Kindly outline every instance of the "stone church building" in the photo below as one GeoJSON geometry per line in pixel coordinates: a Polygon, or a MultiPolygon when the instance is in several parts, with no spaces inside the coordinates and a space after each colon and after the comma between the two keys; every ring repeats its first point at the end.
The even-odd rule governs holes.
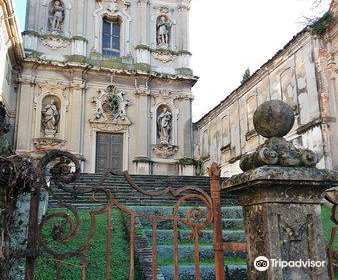
{"type": "Polygon", "coordinates": [[[294,108],[297,120],[293,129],[287,138],[295,143],[312,149],[320,155],[319,167],[338,168],[337,83],[337,48],[336,1],[332,2],[329,18],[323,24],[325,28],[316,34],[313,27],[308,27],[298,34],[279,52],[222,102],[196,123],[192,124],[192,88],[198,79],[193,73],[190,63],[191,55],[189,51],[189,20],[190,0],[28,0],[25,30],[21,36],[18,31],[13,0],[6,0],[1,8],[0,37],[1,56],[0,81],[0,101],[5,103],[12,123],[11,142],[17,153],[36,151],[40,154],[49,149],[68,149],[81,159],[83,172],[100,172],[108,168],[127,171],[136,174],[195,175],[194,164],[201,165],[203,174],[212,161],[220,162],[223,176],[227,176],[240,172],[238,163],[243,154],[251,151],[265,140],[254,132],[252,120],[253,113],[259,104],[269,99],[282,99],[294,108]]]}
{"type": "Polygon", "coordinates": [[[178,168],[178,159],[192,156],[193,151],[192,136],[192,96],[191,89],[197,80],[190,68],[189,36],[188,31],[189,1],[107,0],[76,1],[66,0],[28,0],[26,27],[23,33],[23,42],[26,56],[22,63],[20,72],[17,77],[16,92],[17,99],[14,142],[17,152],[54,148],[67,149],[76,154],[82,161],[84,172],[100,172],[108,167],[118,170],[128,170],[132,173],[145,174],[183,174],[192,175],[192,169],[188,167],[178,168]]]}

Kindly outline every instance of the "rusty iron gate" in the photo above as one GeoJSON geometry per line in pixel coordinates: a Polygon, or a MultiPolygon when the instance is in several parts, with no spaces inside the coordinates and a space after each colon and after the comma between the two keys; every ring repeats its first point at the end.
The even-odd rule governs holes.
{"type": "MultiPolygon", "coordinates": [[[[213,227],[213,244],[216,280],[225,280],[224,259],[224,251],[228,248],[234,249],[237,244],[224,244],[222,234],[220,187],[220,168],[214,163],[209,170],[210,180],[210,196],[204,189],[193,187],[186,187],[176,190],[170,187],[161,191],[153,192],[147,191],[133,182],[131,177],[127,172],[122,173],[132,189],[147,197],[157,197],[167,194],[178,199],[173,208],[173,214],[169,216],[150,216],[139,214],[119,203],[108,188],[102,186],[108,176],[117,174],[108,170],[97,184],[84,190],[79,190],[68,186],[79,178],[80,172],[80,165],[75,156],[67,152],[55,151],[49,153],[40,160],[37,170],[41,176],[36,182],[31,199],[28,244],[26,263],[25,280],[34,280],[35,270],[37,259],[42,254],[48,254],[54,259],[56,267],[55,280],[61,279],[62,263],[73,264],[65,262],[66,258],[77,256],[82,259],[80,268],[82,272],[82,280],[87,279],[86,272],[87,263],[86,253],[95,233],[95,216],[101,214],[107,214],[107,226],[106,263],[105,267],[107,280],[111,279],[110,272],[110,260],[112,256],[110,240],[111,236],[112,208],[116,207],[129,217],[130,255],[130,267],[129,280],[135,279],[135,220],[139,218],[152,220],[152,279],[157,280],[157,252],[156,237],[157,221],[171,221],[173,226],[174,258],[174,279],[179,280],[178,237],[178,223],[182,223],[189,227],[192,233],[191,237],[194,247],[195,279],[200,279],[199,237],[202,229],[213,227]],[[59,188],[66,192],[77,195],[82,192],[91,193],[93,202],[97,202],[97,194],[105,195],[105,204],[98,210],[90,211],[91,225],[89,237],[83,245],[71,252],[60,253],[52,249],[42,240],[42,230],[48,221],[56,218],[63,219],[63,223],[56,223],[51,232],[53,239],[62,245],[76,238],[81,228],[79,215],[75,207],[66,204],[63,199],[55,194],[53,188],[59,188]],[[39,222],[39,211],[40,197],[42,188],[46,189],[50,195],[57,199],[59,206],[68,210],[72,215],[63,212],[46,213],[39,222]],[[181,205],[189,200],[200,201],[190,207],[185,217],[179,216],[178,211],[181,205]],[[47,180],[43,175],[46,169],[50,170],[51,177],[47,180]],[[199,205],[203,205],[204,210],[199,205]]],[[[237,250],[243,250],[243,243],[242,247],[237,250]]]]}
{"type": "MultiPolygon", "coordinates": [[[[73,183],[77,181],[80,175],[80,165],[76,157],[70,153],[62,151],[50,151],[42,158],[34,168],[33,176],[29,175],[33,185],[30,191],[31,195],[27,247],[23,252],[14,252],[17,257],[26,259],[25,280],[34,280],[36,272],[36,262],[42,254],[48,254],[53,260],[56,268],[54,280],[60,280],[62,273],[62,263],[81,269],[81,280],[92,280],[87,275],[87,250],[93,239],[95,232],[95,217],[102,214],[106,215],[107,219],[106,236],[107,242],[105,256],[106,260],[105,271],[105,280],[111,280],[110,270],[115,268],[109,266],[112,255],[110,239],[112,232],[112,212],[114,207],[118,209],[128,217],[130,256],[129,280],[135,280],[135,274],[135,240],[138,234],[135,230],[135,221],[140,218],[150,220],[152,227],[152,256],[150,268],[151,280],[157,280],[157,223],[163,221],[171,221],[173,229],[174,257],[174,279],[179,280],[178,235],[179,229],[177,224],[182,223],[191,229],[191,237],[194,247],[195,279],[200,279],[199,237],[202,230],[212,226],[213,232],[213,243],[215,274],[215,280],[225,280],[224,255],[225,250],[235,250],[242,251],[246,250],[246,245],[239,243],[224,243],[222,233],[221,201],[220,192],[220,170],[217,164],[213,163],[209,170],[210,180],[210,196],[204,189],[193,187],[183,187],[177,190],[170,187],[166,188],[161,191],[151,192],[136,184],[128,173],[121,173],[132,189],[145,196],[155,198],[164,195],[169,195],[174,198],[176,202],[172,207],[172,215],[166,216],[149,216],[138,213],[117,201],[110,189],[103,186],[108,176],[118,175],[109,169],[102,177],[98,183],[93,186],[83,189],[74,187],[73,183]],[[81,221],[76,207],[65,203],[64,199],[55,193],[56,188],[73,195],[91,194],[93,202],[98,202],[98,195],[104,196],[105,204],[98,210],[90,210],[90,217],[91,225],[88,238],[77,248],[62,253],[50,247],[42,238],[42,230],[48,222],[57,219],[63,219],[61,223],[55,223],[50,233],[52,239],[60,245],[66,244],[77,238],[81,228],[81,221]],[[60,208],[68,211],[57,211],[49,212],[40,219],[38,214],[41,209],[40,198],[43,188],[47,191],[50,197],[56,199],[60,208]],[[190,199],[200,203],[190,204],[185,217],[179,215],[179,208],[190,199]],[[81,266],[66,261],[69,257],[77,257],[81,259],[81,266]]],[[[329,243],[327,247],[327,252],[329,267],[330,279],[335,279],[334,272],[334,264],[338,258],[338,254],[334,246],[338,230],[337,226],[333,226],[329,243]]],[[[331,221],[338,226],[337,216],[338,205],[334,198],[327,194],[324,198],[331,203],[331,221]]],[[[11,159],[0,158],[0,162],[6,163],[14,172],[17,167],[11,159]]],[[[18,177],[10,172],[8,180],[12,185],[17,183],[18,177]]],[[[23,167],[25,176],[30,172],[24,162],[23,167]]]]}

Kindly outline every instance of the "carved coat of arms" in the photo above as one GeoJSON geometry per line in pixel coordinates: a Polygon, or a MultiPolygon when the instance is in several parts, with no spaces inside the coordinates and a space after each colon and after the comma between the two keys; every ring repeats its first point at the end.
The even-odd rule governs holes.
{"type": "Polygon", "coordinates": [[[113,122],[115,123],[121,121],[125,122],[129,122],[127,115],[126,108],[130,105],[130,101],[124,98],[124,93],[116,88],[114,85],[110,85],[104,90],[99,90],[97,96],[93,97],[92,102],[95,106],[95,112],[93,116],[90,121],[93,122],[113,122]]]}

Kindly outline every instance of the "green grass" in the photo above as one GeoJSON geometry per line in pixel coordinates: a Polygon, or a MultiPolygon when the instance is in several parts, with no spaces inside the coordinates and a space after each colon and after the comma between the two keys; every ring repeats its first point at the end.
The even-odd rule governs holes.
{"type": "MultiPolygon", "coordinates": [[[[330,207],[324,205],[323,207],[322,205],[322,214],[321,219],[322,217],[323,230],[324,234],[325,244],[328,244],[330,239],[331,233],[333,227],[337,227],[337,225],[331,221],[331,208],[328,208],[330,207]]],[[[334,250],[338,251],[338,242],[337,240],[338,236],[336,236],[336,238],[333,248],[334,246],[334,250]]],[[[338,275],[335,275],[335,280],[338,280],[338,275]]]]}
{"type": "MultiPolygon", "coordinates": [[[[125,280],[129,279],[129,268],[130,264],[129,247],[129,242],[125,227],[125,222],[122,213],[117,210],[113,210],[112,217],[111,246],[111,259],[110,263],[111,267],[110,271],[111,279],[118,280],[125,280]]],[[[95,215],[95,234],[86,252],[86,261],[87,265],[86,272],[86,279],[102,280],[106,279],[106,259],[107,237],[107,214],[95,215]]],[[[44,243],[49,244],[49,248],[53,248],[59,252],[73,251],[77,248],[81,248],[88,238],[90,234],[91,222],[90,216],[88,210],[78,211],[81,222],[80,231],[76,238],[67,244],[61,244],[52,239],[52,226],[61,222],[60,218],[51,220],[43,227],[42,234],[44,243]]],[[[35,280],[56,280],[56,260],[49,255],[43,255],[38,259],[35,280]]],[[[82,275],[81,264],[82,259],[81,254],[78,256],[64,259],[61,268],[61,280],[80,280],[82,275]]],[[[143,279],[137,271],[135,279],[143,279]]],[[[69,230],[68,225],[65,229],[69,230]]]]}
{"type": "MultiPolygon", "coordinates": [[[[333,223],[330,218],[331,214],[331,209],[327,206],[324,205],[322,208],[322,219],[323,229],[324,233],[325,243],[328,244],[331,235],[331,231],[333,227],[338,227],[338,226],[333,223]]],[[[338,250],[338,236],[336,236],[336,239],[334,244],[334,248],[337,252],[338,250]]]]}
{"type": "MultiPolygon", "coordinates": [[[[129,253],[129,241],[125,226],[125,216],[119,210],[114,210],[112,221],[111,254],[111,268],[110,272],[112,280],[125,280],[129,279],[129,266],[130,262],[129,253]]],[[[106,279],[105,271],[106,265],[107,227],[107,218],[106,214],[95,215],[95,233],[93,239],[88,247],[86,254],[87,263],[86,274],[87,279],[103,280],[106,279]]],[[[42,234],[44,242],[51,248],[59,252],[72,251],[82,246],[89,237],[91,224],[90,216],[88,210],[79,211],[79,215],[81,223],[79,233],[75,239],[69,243],[65,244],[61,244],[52,239],[52,227],[62,221],[59,217],[49,221],[43,229],[42,234]]],[[[44,255],[38,259],[35,280],[52,280],[56,279],[56,270],[55,259],[48,255],[44,255]]],[[[61,280],[76,280],[81,279],[81,255],[64,259],[61,268],[61,280]]],[[[326,244],[328,243],[331,234],[331,230],[335,225],[330,219],[331,212],[329,207],[323,205],[322,210],[322,218],[324,235],[326,244]]],[[[234,258],[225,258],[225,265],[242,265],[246,263],[246,259],[234,258]]],[[[158,259],[158,266],[173,266],[173,260],[167,261],[158,259]]],[[[195,264],[192,262],[187,261],[185,262],[180,262],[180,266],[190,266],[195,264]]],[[[213,265],[213,260],[201,261],[201,265],[213,265]]],[[[142,279],[141,273],[136,272],[135,279],[142,279]]],[[[338,242],[335,242],[334,250],[338,250],[338,242]]],[[[136,233],[140,234],[141,229],[136,229],[136,233]]],[[[179,245],[185,245],[192,244],[186,242],[179,245]]],[[[67,226],[65,231],[69,230],[69,226],[67,226]]],[[[209,244],[199,244],[202,245],[211,245],[209,244]]],[[[71,213],[70,216],[74,218],[71,213]]]]}

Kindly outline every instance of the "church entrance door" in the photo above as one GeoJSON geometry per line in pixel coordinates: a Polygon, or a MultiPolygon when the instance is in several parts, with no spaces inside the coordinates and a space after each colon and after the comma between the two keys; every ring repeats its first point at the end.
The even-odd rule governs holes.
{"type": "Polygon", "coordinates": [[[122,171],[123,167],[123,134],[111,133],[97,133],[96,148],[96,173],[104,173],[107,169],[111,169],[115,171],[122,171]]]}

